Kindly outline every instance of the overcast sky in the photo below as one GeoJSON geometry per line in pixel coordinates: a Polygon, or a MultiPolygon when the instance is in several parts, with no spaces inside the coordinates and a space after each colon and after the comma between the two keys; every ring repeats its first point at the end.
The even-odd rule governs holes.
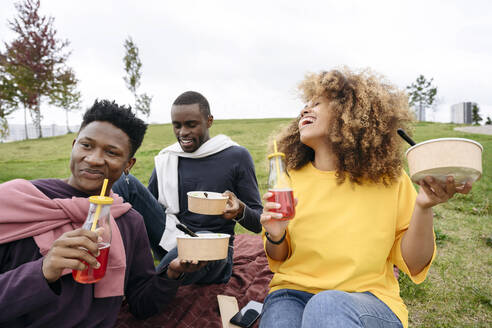
{"type": "MultiPolygon", "coordinates": [[[[83,1],[41,0],[40,13],[53,16],[59,38],[69,39],[72,52],[69,62],[79,79],[84,108],[90,106],[96,98],[116,100],[119,104],[133,104],[133,99],[123,80],[124,38],[131,36],[139,48],[143,67],[140,91],[153,95],[152,110],[149,122],[169,123],[171,103],[181,93],[188,90],[198,91],[207,96],[215,119],[238,118],[295,117],[302,105],[296,94],[296,86],[306,72],[316,72],[346,65],[352,68],[370,67],[403,89],[421,74],[428,78],[433,78],[438,90],[439,105],[435,114],[428,113],[427,120],[450,122],[450,105],[464,101],[474,101],[480,105],[482,117],[492,116],[492,0],[436,1],[432,0],[392,1],[325,0],[319,1],[183,1],[165,1],[87,0],[83,1]]],[[[0,0],[0,41],[10,41],[15,35],[8,29],[7,22],[15,17],[14,1],[0,0]]],[[[43,124],[64,124],[64,113],[43,104],[43,124]]],[[[15,123],[23,123],[22,110],[9,121],[15,123]]],[[[80,122],[81,112],[70,116],[71,123],[80,122]]]]}

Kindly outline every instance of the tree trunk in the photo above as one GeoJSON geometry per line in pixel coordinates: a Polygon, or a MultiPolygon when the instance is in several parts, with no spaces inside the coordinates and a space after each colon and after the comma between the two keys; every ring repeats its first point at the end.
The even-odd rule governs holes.
{"type": "Polygon", "coordinates": [[[42,133],[41,120],[40,108],[38,107],[36,111],[36,123],[38,130],[38,138],[42,138],[43,137],[42,133]]]}
{"type": "Polygon", "coordinates": [[[27,120],[27,109],[24,105],[24,115],[25,131],[25,137],[24,141],[25,140],[29,139],[28,135],[27,120]]]}
{"type": "Polygon", "coordinates": [[[68,110],[64,110],[66,111],[66,122],[67,130],[67,134],[71,133],[69,125],[69,112],[68,110]]]}
{"type": "Polygon", "coordinates": [[[43,137],[42,135],[41,118],[40,107],[38,103],[31,111],[31,117],[32,117],[35,128],[38,132],[38,138],[42,138],[43,137]]]}
{"type": "Polygon", "coordinates": [[[8,122],[6,118],[3,114],[0,114],[0,143],[3,143],[3,139],[8,137],[9,133],[9,127],[8,122]]]}

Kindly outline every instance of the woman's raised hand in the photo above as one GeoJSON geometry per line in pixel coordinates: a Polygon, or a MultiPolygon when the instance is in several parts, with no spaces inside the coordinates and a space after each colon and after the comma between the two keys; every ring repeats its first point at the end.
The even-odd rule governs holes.
{"type": "Polygon", "coordinates": [[[470,192],[472,185],[470,182],[466,182],[463,186],[455,186],[454,178],[452,176],[448,176],[445,182],[441,182],[437,180],[430,176],[426,176],[426,177],[417,183],[421,186],[416,200],[416,204],[424,209],[429,208],[441,203],[447,202],[456,193],[466,194],[470,192]]]}
{"type": "MultiPolygon", "coordinates": [[[[268,200],[273,194],[270,192],[266,192],[263,196],[265,203],[263,208],[263,212],[260,217],[260,222],[264,228],[268,233],[272,239],[277,240],[281,239],[285,232],[286,228],[289,223],[289,220],[278,220],[282,218],[282,213],[277,213],[270,211],[280,208],[281,204],[274,202],[269,202],[268,200]]],[[[297,205],[297,199],[295,199],[295,205],[297,205]]]]}

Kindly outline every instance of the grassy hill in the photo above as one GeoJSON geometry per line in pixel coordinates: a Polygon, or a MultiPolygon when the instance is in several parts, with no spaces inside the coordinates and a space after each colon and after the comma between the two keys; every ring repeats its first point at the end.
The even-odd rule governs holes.
{"type": "MultiPolygon", "coordinates": [[[[413,285],[406,276],[400,278],[402,296],[408,306],[410,314],[410,326],[415,327],[492,327],[492,140],[492,136],[465,133],[452,130],[457,125],[434,123],[419,123],[415,129],[414,135],[417,142],[429,139],[443,137],[461,137],[476,140],[484,146],[483,161],[484,177],[474,185],[472,192],[468,195],[458,195],[446,204],[437,206],[435,225],[438,247],[437,255],[427,280],[422,285],[413,285]]],[[[54,177],[69,177],[68,165],[72,141],[75,135],[69,134],[64,136],[2,144],[0,144],[0,183],[16,178],[32,179],[54,177]]],[[[262,193],[266,190],[267,170],[267,163],[266,159],[268,138],[290,120],[287,119],[263,119],[259,120],[216,120],[211,130],[212,135],[222,133],[230,136],[235,141],[249,149],[255,163],[259,185],[262,193]]],[[[176,142],[170,124],[150,126],[142,146],[136,155],[138,161],[131,171],[146,185],[153,167],[153,158],[163,147],[176,142]]]]}

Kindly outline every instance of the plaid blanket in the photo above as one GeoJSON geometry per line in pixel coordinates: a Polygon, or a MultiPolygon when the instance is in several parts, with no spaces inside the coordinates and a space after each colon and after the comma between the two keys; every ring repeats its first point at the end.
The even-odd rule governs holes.
{"type": "MultiPolygon", "coordinates": [[[[268,285],[272,277],[263,248],[262,240],[259,235],[242,234],[236,236],[234,242],[234,263],[232,276],[229,282],[225,284],[201,285],[192,285],[180,287],[174,300],[163,312],[145,320],[138,320],[132,316],[128,309],[128,305],[124,303],[118,317],[116,327],[122,328],[133,327],[162,327],[169,328],[173,327],[184,328],[222,328],[217,297],[220,294],[236,297],[240,308],[246,305],[248,301],[253,300],[263,302],[268,292],[268,285]]],[[[253,327],[259,326],[257,321],[253,327]]]]}

